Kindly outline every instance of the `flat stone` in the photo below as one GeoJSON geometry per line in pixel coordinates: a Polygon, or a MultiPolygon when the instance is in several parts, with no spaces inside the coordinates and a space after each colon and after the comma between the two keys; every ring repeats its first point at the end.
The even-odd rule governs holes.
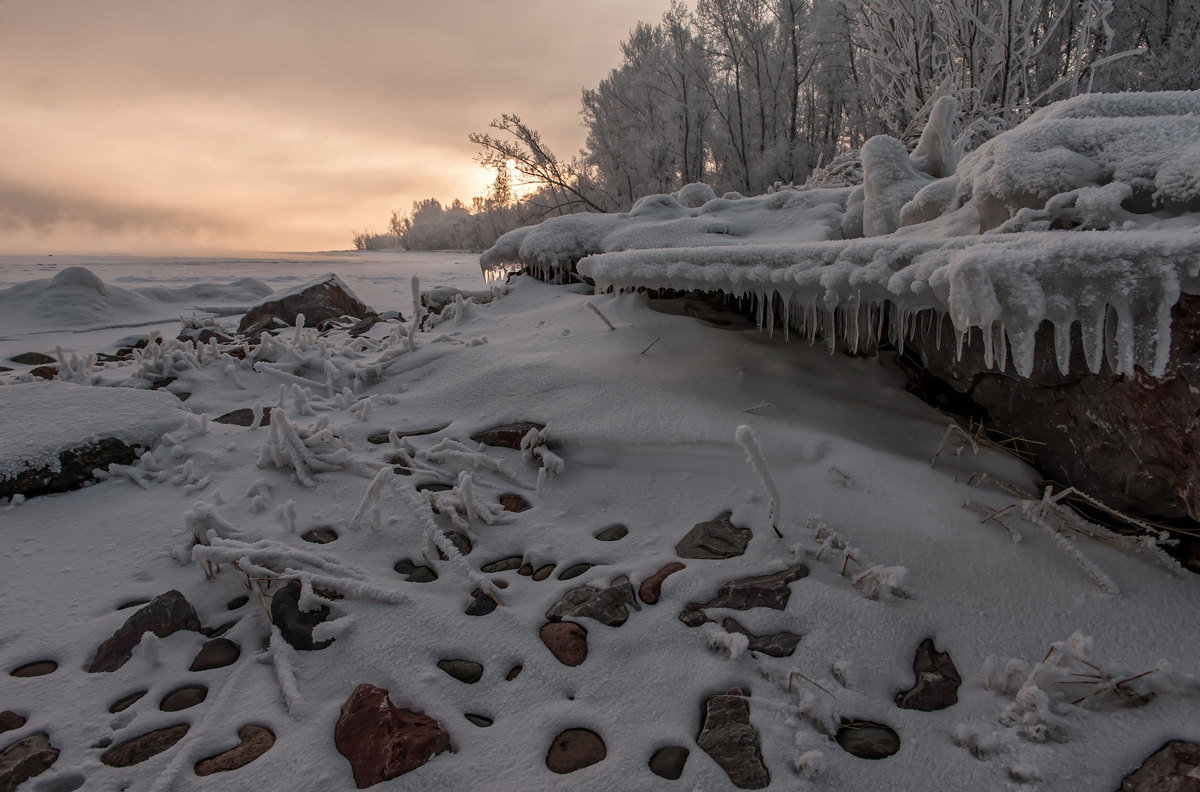
{"type": "Polygon", "coordinates": [[[649,769],[658,776],[670,780],[678,780],[681,776],[690,752],[687,748],[680,746],[667,746],[656,750],[649,760],[649,769]]]}
{"type": "Polygon", "coordinates": [[[531,576],[534,581],[542,581],[548,578],[555,568],[555,564],[547,564],[538,568],[532,572],[531,576]]]}
{"type": "MultiPolygon", "coordinates": [[[[215,422],[225,424],[246,427],[250,427],[253,423],[253,410],[250,408],[240,408],[226,413],[214,419],[215,422]]],[[[262,416],[260,426],[269,426],[272,407],[263,407],[261,412],[262,416]]]]}
{"type": "Polygon", "coordinates": [[[301,587],[298,582],[293,581],[275,593],[271,599],[270,612],[272,623],[279,631],[284,640],[295,649],[303,651],[320,650],[332,644],[332,638],[316,643],[312,636],[313,630],[316,626],[329,618],[330,610],[325,604],[312,611],[301,610],[299,603],[301,587]]]}
{"type": "Polygon", "coordinates": [[[58,365],[47,365],[45,366],[39,366],[31,369],[29,373],[34,377],[44,380],[52,380],[56,378],[59,372],[58,365]]]}
{"type": "Polygon", "coordinates": [[[937,651],[932,639],[927,638],[918,646],[914,659],[913,667],[915,678],[914,686],[909,690],[896,694],[896,705],[902,708],[924,711],[934,711],[944,709],[957,703],[957,692],[962,680],[949,654],[937,651]]]}
{"type": "Polygon", "coordinates": [[[45,732],[38,732],[6,746],[0,753],[0,791],[11,792],[26,780],[36,777],[51,767],[57,761],[60,751],[51,746],[48,736],[45,732]]]}
{"type": "Polygon", "coordinates": [[[481,593],[475,597],[470,606],[469,605],[464,614],[474,616],[481,616],[489,614],[495,610],[498,605],[497,601],[489,594],[485,593],[481,593]]]}
{"type": "Polygon", "coordinates": [[[198,705],[206,699],[208,691],[207,687],[200,685],[187,685],[175,689],[164,696],[161,700],[159,706],[160,710],[167,712],[180,711],[198,705]]]}
{"type": "Polygon", "coordinates": [[[715,695],[706,700],[704,721],[696,742],[721,768],[735,786],[741,789],[761,789],[770,785],[770,774],[762,757],[759,734],[750,722],[747,696],[741,689],[733,688],[726,693],[715,695]]]}
{"type": "Polygon", "coordinates": [[[36,352],[25,352],[10,357],[9,360],[21,365],[34,366],[57,363],[57,358],[47,354],[36,352]]]}
{"type": "MultiPolygon", "coordinates": [[[[463,533],[456,531],[444,531],[445,535],[463,557],[469,555],[473,550],[473,545],[470,539],[463,533]]],[[[438,555],[441,560],[448,560],[445,555],[439,548],[438,555]]]]}
{"type": "Polygon", "coordinates": [[[1146,759],[1142,764],[1122,781],[1119,792],[1187,792],[1197,789],[1197,777],[1200,772],[1200,744],[1181,740],[1172,740],[1165,744],[1146,759]]]}
{"type": "Polygon", "coordinates": [[[326,526],[322,526],[308,530],[301,535],[301,539],[307,542],[318,544],[329,544],[338,539],[339,535],[333,528],[326,526]]]}
{"type": "Polygon", "coordinates": [[[122,697],[111,704],[108,711],[114,714],[123,711],[134,704],[149,691],[143,689],[132,693],[122,697]]]}
{"type": "Polygon", "coordinates": [[[570,667],[578,666],[585,661],[588,653],[587,632],[585,628],[572,622],[548,622],[542,626],[539,632],[539,637],[556,659],[563,664],[570,667]]]}
{"type": "Polygon", "coordinates": [[[628,534],[628,528],[622,524],[613,524],[595,533],[594,538],[598,540],[607,542],[619,540],[628,534]]]}
{"type": "Polygon", "coordinates": [[[697,559],[726,559],[742,555],[752,537],[752,533],[750,529],[733,525],[730,519],[733,513],[726,511],[710,521],[698,523],[674,545],[676,554],[682,558],[697,559]]]}
{"type": "Polygon", "coordinates": [[[225,667],[234,663],[240,657],[240,649],[239,645],[225,638],[215,638],[205,643],[194,659],[189,669],[191,672],[196,672],[225,667]]]}
{"type": "Polygon", "coordinates": [[[414,436],[423,436],[433,434],[443,430],[449,426],[449,424],[441,424],[435,426],[417,429],[400,430],[389,430],[373,433],[367,437],[367,441],[372,444],[379,445],[390,443],[390,432],[394,431],[398,438],[414,436]]]}
{"type": "Polygon", "coordinates": [[[516,422],[518,423],[503,424],[472,434],[469,439],[485,445],[520,450],[521,442],[531,429],[536,429],[540,432],[545,429],[545,425],[531,422],[516,422]]]}
{"type": "Polygon", "coordinates": [[[58,664],[52,660],[44,660],[25,664],[10,671],[10,676],[24,678],[42,676],[50,674],[57,670],[58,664]]]}
{"type": "Polygon", "coordinates": [[[507,493],[499,496],[499,502],[502,508],[506,511],[514,513],[520,513],[528,510],[532,508],[532,504],[525,498],[519,494],[511,493],[507,493]]]}
{"type": "Polygon", "coordinates": [[[628,606],[640,611],[632,586],[626,578],[621,578],[606,587],[600,587],[589,585],[578,587],[569,591],[547,611],[546,618],[551,621],[558,621],[567,618],[592,618],[608,626],[619,627],[629,618],[628,606]]]}
{"type": "Polygon", "coordinates": [[[468,684],[475,684],[480,680],[484,671],[484,666],[477,662],[464,659],[444,659],[437,661],[437,666],[447,674],[461,682],[468,684]]]}
{"type": "Polygon", "coordinates": [[[590,569],[595,565],[588,563],[579,563],[571,566],[560,572],[557,578],[559,580],[568,580],[580,576],[590,569]]]}
{"type": "Polygon", "coordinates": [[[245,595],[240,595],[230,600],[226,605],[227,610],[235,610],[240,608],[249,602],[249,597],[245,595]]]}
{"type": "Polygon", "coordinates": [[[638,594],[644,604],[655,604],[660,598],[662,585],[666,578],[675,573],[684,569],[685,565],[679,562],[674,562],[664,566],[644,580],[639,587],[638,594]]]}
{"type": "Polygon", "coordinates": [[[436,720],[419,712],[395,707],[390,700],[388,691],[368,684],[360,684],[342,706],[334,737],[336,748],[350,763],[357,788],[362,789],[407,773],[423,765],[436,755],[451,750],[449,735],[436,720]]]}
{"type": "Polygon", "coordinates": [[[116,606],[115,610],[123,610],[144,605],[151,601],[143,597],[133,599],[124,601],[116,606]]]}
{"type": "Polygon", "coordinates": [[[430,567],[423,565],[418,565],[407,559],[402,559],[395,564],[393,568],[398,573],[406,576],[406,580],[410,582],[423,583],[432,582],[438,579],[437,572],[430,567]]]}
{"type": "Polygon", "coordinates": [[[533,575],[534,569],[532,565],[528,563],[523,563],[518,569],[518,574],[524,576],[529,577],[533,575]]]}
{"type": "Polygon", "coordinates": [[[331,273],[301,286],[281,291],[270,295],[248,310],[239,323],[238,334],[247,334],[267,320],[278,319],[288,325],[294,325],[299,315],[303,315],[305,326],[315,327],[326,321],[346,316],[361,319],[374,312],[357,298],[336,274],[331,273]]]}
{"type": "Polygon", "coordinates": [[[508,672],[505,677],[505,681],[512,681],[523,671],[523,666],[518,664],[513,666],[508,672]]]}
{"type": "Polygon", "coordinates": [[[467,720],[477,727],[484,728],[490,727],[494,723],[494,719],[486,716],[470,713],[466,713],[464,716],[467,720]]]}
{"type": "Polygon", "coordinates": [[[883,724],[866,721],[847,721],[842,723],[834,738],[838,744],[849,753],[860,758],[874,760],[886,758],[896,753],[900,747],[900,736],[891,728],[883,724]]]}
{"type": "Polygon", "coordinates": [[[129,767],[140,763],[171,748],[187,734],[190,724],[181,723],[143,734],[109,749],[100,757],[100,762],[112,767],[129,767]]]}
{"type": "Polygon", "coordinates": [[[180,630],[199,631],[201,625],[193,607],[178,590],[172,590],[154,598],[151,602],[134,613],[112,636],[98,647],[94,657],[86,671],[94,673],[115,671],[124,665],[132,656],[133,647],[137,645],[145,632],[151,632],[161,638],[180,630]]]}
{"type": "Polygon", "coordinates": [[[26,718],[11,710],[0,711],[0,733],[17,729],[26,724],[26,718]]]}
{"type": "Polygon", "coordinates": [[[720,587],[715,597],[704,603],[689,603],[681,614],[680,619],[690,626],[697,626],[708,620],[702,611],[707,608],[724,608],[734,610],[746,610],[757,607],[764,607],[783,611],[789,601],[791,592],[789,585],[796,580],[805,577],[809,572],[802,562],[779,572],[733,580],[720,587]]]}
{"type": "Polygon", "coordinates": [[[729,633],[745,635],[749,639],[747,648],[751,651],[759,652],[775,657],[783,657],[792,655],[802,636],[788,631],[782,631],[771,634],[756,635],[731,617],[726,617],[722,622],[722,628],[729,633]]]}
{"type": "Polygon", "coordinates": [[[604,742],[598,734],[588,729],[580,728],[570,728],[559,733],[552,742],[546,757],[546,765],[553,772],[560,774],[569,773],[597,763],[606,758],[607,752],[604,742]]]}
{"type": "Polygon", "coordinates": [[[521,556],[511,556],[483,565],[480,570],[485,573],[495,573],[519,569],[522,565],[523,561],[521,556]]]}
{"type": "Polygon", "coordinates": [[[206,776],[221,772],[227,772],[241,768],[263,755],[272,747],[275,741],[275,735],[269,728],[257,725],[247,725],[238,730],[238,736],[241,741],[238,745],[226,751],[197,762],[193,768],[197,776],[206,776]]]}

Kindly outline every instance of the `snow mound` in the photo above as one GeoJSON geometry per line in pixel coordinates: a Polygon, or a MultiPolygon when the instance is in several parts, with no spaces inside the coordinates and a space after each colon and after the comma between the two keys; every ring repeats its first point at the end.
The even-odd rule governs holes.
{"type": "Polygon", "coordinates": [[[1034,333],[1043,321],[1053,324],[1057,365],[1066,373],[1073,329],[1078,324],[1089,368],[1096,372],[1106,360],[1115,373],[1132,375],[1136,366],[1160,378],[1168,363],[1171,308],[1183,292],[1200,294],[1200,91],[1083,96],[1050,106],[956,162],[950,134],[955,108],[953,100],[938,101],[916,150],[908,155],[900,142],[882,135],[865,143],[862,153],[865,183],[855,188],[792,190],[736,201],[714,199],[690,209],[671,196],[643,197],[628,214],[560,217],[523,231],[521,244],[484,253],[485,272],[500,260],[566,279],[578,272],[602,289],[660,288],[717,291],[756,299],[762,324],[772,330],[777,318],[790,328],[860,346],[885,337],[902,344],[917,311],[950,315],[961,347],[972,328],[981,330],[988,365],[1003,367],[1010,356],[1019,374],[1029,376],[1034,364],[1034,333]]]}
{"type": "Polygon", "coordinates": [[[111,437],[130,446],[150,446],[164,434],[177,429],[184,423],[186,414],[177,398],[168,392],[87,386],[51,381],[0,387],[0,414],[5,417],[5,441],[0,452],[0,479],[12,479],[26,469],[56,468],[60,453],[111,437]]]}

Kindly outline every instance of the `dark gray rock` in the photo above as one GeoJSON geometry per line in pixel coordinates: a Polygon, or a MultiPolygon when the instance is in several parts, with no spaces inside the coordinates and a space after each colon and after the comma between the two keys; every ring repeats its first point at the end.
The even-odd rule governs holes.
{"type": "Polygon", "coordinates": [[[596,733],[588,729],[580,728],[571,728],[560,732],[553,740],[546,756],[546,765],[553,773],[566,774],[597,763],[606,758],[607,752],[603,739],[596,733]]]}
{"type": "Polygon", "coordinates": [[[468,721],[477,727],[484,728],[490,727],[494,723],[494,719],[487,716],[471,713],[465,713],[464,716],[468,721]]]}
{"type": "Polygon", "coordinates": [[[107,640],[99,646],[92,661],[87,668],[88,672],[108,672],[117,670],[131,658],[133,647],[137,645],[145,632],[151,632],[161,638],[180,630],[199,631],[201,625],[193,607],[178,590],[171,590],[159,596],[137,611],[107,640]]]}
{"type": "Polygon", "coordinates": [[[1173,740],[1168,742],[1146,759],[1141,766],[1128,775],[1122,782],[1118,792],[1193,792],[1200,787],[1196,782],[1200,766],[1200,745],[1189,741],[1173,740]]]}
{"type": "Polygon", "coordinates": [[[472,434],[469,439],[482,444],[497,447],[502,447],[519,450],[521,442],[530,429],[544,430],[546,425],[532,422],[520,422],[500,425],[472,434]]]}
{"type": "Polygon", "coordinates": [[[487,593],[479,593],[465,611],[465,615],[478,616],[483,616],[492,613],[498,605],[497,600],[491,595],[487,593]]]}
{"type": "Polygon", "coordinates": [[[698,523],[675,545],[675,553],[682,558],[697,559],[726,559],[742,555],[752,536],[750,529],[733,525],[730,520],[732,512],[726,511],[710,521],[698,523]]]}
{"type": "Polygon", "coordinates": [[[436,581],[438,576],[436,571],[430,567],[425,565],[418,565],[408,559],[402,559],[394,564],[394,570],[398,573],[406,576],[408,582],[424,583],[436,581]]]}
{"type": "MultiPolygon", "coordinates": [[[[250,427],[253,423],[253,410],[250,408],[241,408],[226,413],[213,420],[216,422],[231,425],[250,427]]],[[[268,406],[262,408],[262,415],[260,426],[270,426],[270,415],[273,408],[268,406]]]]}
{"type": "Polygon", "coordinates": [[[327,544],[337,540],[339,535],[332,527],[326,526],[322,526],[308,530],[301,535],[301,539],[307,542],[318,544],[327,544]]]}
{"type": "Polygon", "coordinates": [[[44,732],[38,732],[5,747],[0,753],[0,792],[13,792],[23,782],[44,772],[56,762],[60,752],[50,745],[48,735],[44,732]]]}
{"type": "Polygon", "coordinates": [[[301,587],[299,583],[291,582],[272,596],[270,611],[272,622],[284,638],[293,648],[306,651],[323,649],[332,644],[333,638],[315,643],[312,637],[313,628],[329,618],[330,610],[325,604],[313,611],[302,611],[299,606],[301,587]]]}
{"type": "Polygon", "coordinates": [[[114,714],[123,711],[134,704],[149,691],[143,689],[124,696],[114,702],[110,706],[108,711],[114,714]]]}
{"type": "Polygon", "coordinates": [[[55,672],[58,668],[57,662],[50,660],[42,660],[24,664],[10,671],[10,676],[21,678],[35,677],[47,675],[55,672]]]}
{"type": "Polygon", "coordinates": [[[594,566],[594,564],[583,562],[571,566],[561,571],[557,577],[557,579],[562,581],[569,580],[582,575],[594,566]]]}
{"type": "Polygon", "coordinates": [[[897,694],[895,703],[901,708],[925,711],[932,711],[944,709],[958,702],[957,691],[961,683],[961,678],[949,654],[937,651],[932,639],[927,638],[918,646],[913,663],[915,682],[911,689],[897,694]]]}
{"type": "Polygon", "coordinates": [[[747,696],[741,689],[733,688],[725,693],[712,696],[704,703],[705,713],[701,731],[697,738],[697,745],[714,760],[728,776],[733,784],[740,789],[761,789],[770,785],[770,774],[765,764],[761,751],[759,734],[750,722],[749,716],[750,712],[747,696]]]}
{"type": "Polygon", "coordinates": [[[196,672],[226,667],[233,664],[240,656],[240,649],[239,645],[227,639],[218,637],[206,642],[190,664],[189,671],[196,672]]]}
{"type": "Polygon", "coordinates": [[[556,621],[566,618],[592,618],[608,626],[619,627],[630,617],[628,606],[640,611],[634,591],[627,578],[619,578],[604,588],[590,585],[581,586],[570,590],[546,612],[546,619],[556,621]]]}
{"type": "Polygon", "coordinates": [[[437,662],[437,666],[446,673],[457,680],[466,684],[474,684],[480,680],[484,671],[484,666],[477,662],[464,659],[444,659],[437,662]]]}
{"type": "Polygon", "coordinates": [[[802,636],[787,631],[783,631],[771,634],[756,635],[731,617],[726,617],[721,623],[726,632],[744,635],[749,638],[748,649],[775,657],[791,656],[802,636]]]}
{"type": "Polygon", "coordinates": [[[775,573],[733,580],[720,587],[715,598],[703,603],[689,603],[680,615],[680,619],[690,626],[698,626],[709,620],[703,611],[708,608],[724,608],[734,610],[746,610],[757,607],[763,607],[780,610],[785,608],[790,598],[790,583],[808,575],[807,567],[801,562],[793,566],[775,573]]]}
{"type": "Polygon", "coordinates": [[[485,573],[495,573],[519,569],[523,564],[521,556],[511,556],[483,565],[480,570],[485,573]]]}
{"type": "Polygon", "coordinates": [[[367,441],[372,444],[379,445],[390,443],[390,435],[391,431],[395,431],[397,437],[421,436],[433,434],[443,430],[449,426],[449,424],[441,424],[436,426],[423,428],[403,430],[389,430],[373,433],[367,437],[367,441]]]}
{"type": "Polygon", "coordinates": [[[25,352],[13,356],[9,358],[10,361],[15,362],[21,365],[32,366],[37,366],[57,363],[57,359],[53,356],[47,354],[36,352],[25,352]]]}
{"type": "Polygon", "coordinates": [[[614,524],[600,530],[594,534],[594,538],[598,540],[607,542],[620,540],[629,533],[628,528],[622,524],[614,524]]]}
{"type": "Polygon", "coordinates": [[[844,721],[835,736],[836,742],[849,753],[859,758],[874,760],[886,758],[896,753],[900,747],[900,736],[890,727],[883,724],[867,721],[844,721]]]}
{"type": "Polygon", "coordinates": [[[56,464],[43,467],[26,469],[11,478],[0,478],[0,497],[10,497],[18,494],[28,497],[71,491],[95,480],[94,470],[106,470],[110,464],[130,465],[137,459],[142,447],[135,445],[131,446],[116,438],[103,438],[60,453],[56,464]]]}
{"type": "Polygon", "coordinates": [[[651,771],[660,777],[670,780],[676,780],[680,778],[690,752],[687,748],[680,746],[667,746],[656,750],[649,760],[649,767],[651,771]]]}
{"type": "Polygon", "coordinates": [[[20,728],[26,723],[26,718],[17,713],[10,710],[0,711],[0,733],[2,733],[20,728]]]}
{"type": "Polygon", "coordinates": [[[250,334],[256,326],[273,319],[279,320],[287,325],[294,325],[297,317],[302,314],[306,326],[315,327],[328,320],[348,316],[361,319],[374,312],[359,300],[337,275],[330,273],[305,285],[272,294],[248,310],[239,323],[238,334],[250,334]]]}
{"type": "Polygon", "coordinates": [[[161,700],[159,706],[160,710],[167,712],[175,712],[190,708],[203,702],[207,698],[208,688],[202,685],[187,685],[175,689],[164,696],[161,700]]]}

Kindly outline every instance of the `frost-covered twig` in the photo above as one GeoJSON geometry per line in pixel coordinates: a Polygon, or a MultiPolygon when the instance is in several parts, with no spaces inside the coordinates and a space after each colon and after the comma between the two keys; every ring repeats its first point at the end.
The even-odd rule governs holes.
{"type": "Polygon", "coordinates": [[[593,312],[605,325],[609,331],[613,331],[616,329],[608,319],[594,303],[592,300],[585,303],[587,308],[593,312]]]}
{"type": "Polygon", "coordinates": [[[758,476],[769,500],[769,516],[772,528],[779,538],[784,537],[778,526],[780,510],[780,500],[778,491],[769,473],[755,434],[748,425],[739,425],[735,432],[735,438],[747,455],[747,459],[758,476]]]}

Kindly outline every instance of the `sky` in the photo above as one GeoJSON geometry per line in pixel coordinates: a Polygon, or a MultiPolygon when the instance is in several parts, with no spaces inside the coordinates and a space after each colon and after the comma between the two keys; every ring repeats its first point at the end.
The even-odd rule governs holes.
{"type": "Polygon", "coordinates": [[[473,160],[479,150],[466,137],[503,113],[515,113],[536,128],[555,153],[569,156],[584,145],[579,113],[580,89],[594,87],[619,63],[619,44],[638,21],[657,22],[670,0],[179,0],[0,0],[0,253],[107,252],[299,251],[347,249],[356,230],[385,231],[392,210],[409,211],[414,201],[433,196],[446,203],[484,194],[492,177],[473,160]]]}

